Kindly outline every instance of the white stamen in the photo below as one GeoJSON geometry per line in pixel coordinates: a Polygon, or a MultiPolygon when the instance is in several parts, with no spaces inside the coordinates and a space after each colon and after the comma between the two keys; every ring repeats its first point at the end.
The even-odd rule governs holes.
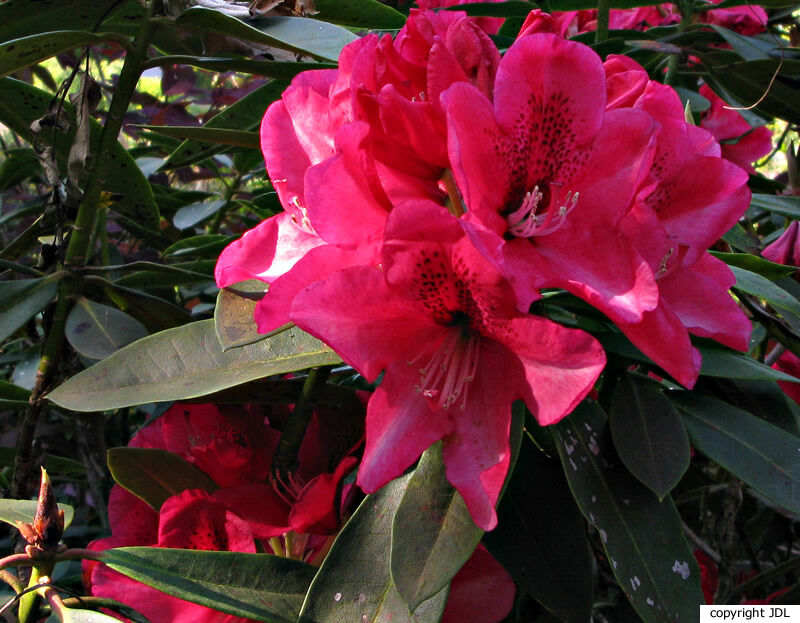
{"type": "Polygon", "coordinates": [[[661,261],[658,269],[656,272],[656,277],[660,277],[668,272],[668,262],[674,252],[674,248],[671,247],[664,256],[661,261]]]}
{"type": "Polygon", "coordinates": [[[416,392],[435,402],[439,408],[448,409],[461,397],[461,410],[465,409],[466,405],[468,384],[474,380],[479,358],[480,335],[465,335],[461,327],[452,327],[442,342],[431,352],[428,348],[408,364],[412,365],[421,358],[430,356],[427,365],[419,369],[420,381],[414,388],[416,392]]]}
{"type": "Polygon", "coordinates": [[[546,235],[558,230],[566,221],[566,216],[576,207],[579,197],[579,192],[568,192],[561,206],[548,208],[545,213],[537,215],[536,211],[543,196],[537,184],[534,189],[526,194],[520,207],[508,216],[509,232],[517,237],[530,237],[546,235]]]}
{"type": "MultiPolygon", "coordinates": [[[[298,223],[301,227],[310,233],[316,234],[305,207],[301,204],[298,196],[294,196],[289,202],[301,213],[302,217],[300,223],[298,223]]],[[[291,219],[297,222],[297,218],[293,215],[291,219]]]]}

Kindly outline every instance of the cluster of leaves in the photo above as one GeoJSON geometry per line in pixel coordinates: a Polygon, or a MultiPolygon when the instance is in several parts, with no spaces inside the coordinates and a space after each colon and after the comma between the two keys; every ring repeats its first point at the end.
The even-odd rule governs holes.
{"type": "MultiPolygon", "coordinates": [[[[130,0],[96,3],[79,0],[8,0],[0,5],[0,120],[2,132],[0,243],[0,420],[4,429],[1,482],[9,498],[29,498],[44,462],[68,507],[66,542],[79,546],[109,530],[103,502],[111,485],[104,448],[124,445],[146,417],[163,412],[173,401],[197,399],[216,404],[298,402],[275,376],[341,363],[336,353],[295,327],[266,337],[257,333],[251,315],[262,285],[245,284],[217,292],[212,269],[222,247],[281,208],[263,170],[257,130],[264,112],[298,72],[335,66],[340,49],[366,29],[391,31],[404,25],[404,12],[373,0],[316,0],[317,15],[239,19],[219,9],[130,0]],[[160,67],[159,98],[140,76],[160,67]]],[[[693,547],[699,547],[719,563],[719,602],[736,602],[791,587],[779,600],[797,602],[800,411],[776,384],[793,378],[768,366],[783,348],[800,356],[800,290],[790,268],[765,261],[758,253],[800,215],[796,170],[787,175],[751,175],[753,201],[746,217],[724,237],[717,253],[736,273],[735,294],[755,321],[751,353],[743,355],[697,339],[703,358],[701,378],[693,392],[682,391],[596,312],[570,295],[555,292],[540,303],[540,313],[591,332],[600,339],[610,359],[596,401],[586,402],[560,424],[543,430],[520,408],[512,428],[513,466],[499,506],[499,528],[485,535],[474,526],[462,500],[445,479],[440,448],[432,446],[413,471],[366,499],[342,530],[321,568],[264,554],[123,548],[106,551],[101,560],[112,568],[164,591],[233,615],[268,621],[439,621],[450,581],[481,540],[518,584],[517,604],[508,620],[601,620],[692,621],[703,598],[693,547]],[[754,576],[736,586],[742,571],[754,576]]],[[[643,32],[615,31],[597,42],[592,32],[577,36],[602,55],[626,53],[658,77],[673,58],[681,60],[672,78],[696,115],[708,104],[697,92],[697,76],[741,106],[756,125],[777,120],[785,127],[778,149],[799,122],[800,51],[788,41],[794,7],[789,0],[769,0],[770,30],[759,36],[744,36],[717,26],[664,26],[643,32]]],[[[597,8],[596,0],[474,4],[468,13],[507,18],[495,40],[502,50],[531,8],[570,10],[597,8]]],[[[10,523],[33,517],[34,504],[4,501],[0,517],[10,523]]],[[[117,480],[156,479],[140,465],[129,464],[114,470],[117,480]]],[[[364,386],[346,369],[328,379],[351,392],[364,386]]],[[[77,569],[64,562],[55,582],[74,583],[77,569]]],[[[165,469],[157,478],[177,490],[181,475],[165,469]]],[[[649,4],[643,0],[610,0],[611,9],[649,4]]],[[[78,609],[62,620],[82,620],[78,609]]],[[[20,607],[20,619],[36,616],[20,607]]]]}

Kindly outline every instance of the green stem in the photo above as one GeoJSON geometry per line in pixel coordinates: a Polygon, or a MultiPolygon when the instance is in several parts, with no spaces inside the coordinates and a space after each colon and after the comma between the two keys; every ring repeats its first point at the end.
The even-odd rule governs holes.
{"type": "Polygon", "coordinates": [[[273,458],[272,471],[281,477],[295,469],[300,446],[313,413],[314,400],[330,374],[331,367],[327,366],[319,368],[312,368],[309,373],[297,402],[284,428],[273,458]]]}
{"type": "MultiPolygon", "coordinates": [[[[690,25],[692,18],[691,4],[683,0],[679,0],[676,5],[681,15],[681,19],[677,26],[678,32],[683,32],[690,25]]],[[[682,55],[678,54],[673,54],[668,60],[667,70],[664,81],[666,85],[674,86],[681,60],[682,55]]]]}
{"type": "Polygon", "coordinates": [[[598,0],[597,27],[595,37],[595,43],[598,43],[607,39],[608,38],[610,15],[610,0],[598,0]]]}
{"type": "MultiPolygon", "coordinates": [[[[88,171],[88,180],[66,251],[64,263],[67,268],[85,264],[89,251],[90,238],[97,215],[100,195],[105,182],[106,168],[111,152],[117,141],[124,117],[138,81],[151,39],[156,27],[151,18],[160,0],[153,0],[136,36],[130,52],[126,56],[120,75],[99,140],[98,147],[88,171]]],[[[32,448],[38,422],[45,409],[44,395],[49,389],[59,365],[65,342],[65,324],[71,306],[74,284],[73,280],[63,279],[60,283],[52,322],[45,344],[30,402],[21,425],[11,489],[11,497],[24,498],[28,496],[28,486],[32,465],[32,448]]]]}

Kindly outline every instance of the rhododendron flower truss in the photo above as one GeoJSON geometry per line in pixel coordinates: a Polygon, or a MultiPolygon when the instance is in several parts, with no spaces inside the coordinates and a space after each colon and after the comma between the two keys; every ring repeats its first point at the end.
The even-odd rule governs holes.
{"type": "Polygon", "coordinates": [[[305,289],[295,300],[290,317],[300,327],[325,341],[371,382],[384,370],[386,374],[368,404],[366,447],[357,483],[371,493],[404,471],[430,444],[442,439],[448,479],[462,495],[477,525],[488,530],[496,525],[495,505],[509,465],[510,406],[513,400],[522,398],[541,425],[554,423],[569,413],[591,388],[606,362],[600,345],[588,334],[516,310],[512,287],[473,246],[460,221],[432,201],[400,205],[388,216],[381,268],[363,266],[341,270],[305,289]]]}
{"type": "Polygon", "coordinates": [[[519,38],[503,57],[496,77],[493,104],[468,84],[456,83],[442,95],[449,122],[449,150],[453,171],[466,206],[468,219],[495,233],[494,240],[484,240],[485,249],[515,286],[521,309],[526,310],[541,287],[562,287],[589,301],[615,321],[636,321],[657,304],[658,292],[652,270],[630,240],[620,234],[618,227],[650,162],[654,122],[648,115],[633,110],[606,113],[605,76],[601,61],[589,47],[549,34],[535,34],[519,38]]]}

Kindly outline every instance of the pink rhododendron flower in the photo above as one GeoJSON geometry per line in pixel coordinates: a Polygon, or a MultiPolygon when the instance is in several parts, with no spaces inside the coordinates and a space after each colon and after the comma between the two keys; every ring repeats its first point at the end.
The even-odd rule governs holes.
{"type": "Polygon", "coordinates": [[[440,623],[499,623],[511,612],[516,592],[516,586],[511,577],[486,549],[483,545],[479,544],[476,550],[454,577],[451,584],[447,604],[440,623]]]}
{"type": "Polygon", "coordinates": [[[589,391],[606,362],[600,345],[585,333],[516,311],[512,287],[472,245],[458,220],[433,202],[400,205],[389,215],[381,269],[367,266],[339,270],[300,293],[295,299],[290,317],[297,325],[328,343],[350,364],[372,382],[385,370],[384,378],[370,399],[367,415],[366,449],[356,482],[370,493],[401,473],[431,444],[443,439],[447,477],[464,498],[477,525],[488,530],[496,525],[495,505],[509,465],[510,406],[513,400],[522,398],[542,425],[552,424],[568,414],[589,391]]]}
{"type": "Polygon", "coordinates": [[[762,251],[761,255],[773,262],[786,265],[795,266],[800,266],[800,245],[798,239],[798,234],[800,231],[800,221],[791,221],[782,234],[762,251]]]}
{"type": "MultiPolygon", "coordinates": [[[[421,9],[428,10],[446,7],[459,6],[457,5],[468,4],[475,0],[417,0],[417,4],[421,9]]],[[[475,17],[471,19],[482,29],[488,34],[493,35],[497,33],[505,20],[503,18],[481,17],[475,17]]],[[[504,0],[488,0],[491,2],[501,2],[504,0]]]]}
{"type": "Polygon", "coordinates": [[[343,48],[339,69],[303,72],[268,110],[261,126],[262,149],[271,179],[286,212],[264,222],[222,251],[214,273],[221,288],[246,279],[260,279],[272,285],[254,314],[260,331],[266,333],[285,325],[293,296],[307,285],[337,269],[357,265],[375,265],[379,260],[379,249],[385,218],[394,203],[415,198],[430,198],[444,203],[447,194],[440,181],[447,167],[446,126],[437,96],[455,81],[468,81],[484,92],[490,92],[500,57],[489,37],[461,12],[446,12],[414,11],[397,37],[369,35],[343,48]]]}
{"type": "Polygon", "coordinates": [[[709,131],[717,141],[721,143],[722,156],[752,174],[754,170],[752,163],[767,155],[772,150],[772,133],[770,129],[764,126],[752,128],[738,111],[726,108],[727,104],[706,85],[701,85],[700,94],[709,100],[711,104],[710,109],[701,114],[701,127],[709,131]]]}
{"type": "Polygon", "coordinates": [[[497,73],[493,104],[468,84],[456,83],[443,95],[450,127],[449,142],[453,171],[464,200],[468,219],[495,234],[484,236],[485,249],[515,286],[521,309],[526,310],[542,287],[561,287],[581,296],[617,321],[636,321],[657,305],[658,293],[653,272],[631,241],[620,233],[619,226],[650,161],[654,122],[649,115],[633,110],[606,112],[605,72],[598,56],[590,48],[548,33],[520,37],[504,56],[497,73]]]}
{"type": "Polygon", "coordinates": [[[619,110],[632,109],[647,112],[659,125],[655,138],[654,160],[621,227],[649,263],[659,286],[659,302],[657,308],[647,312],[640,321],[617,323],[626,335],[646,354],[685,386],[693,387],[701,365],[699,352],[691,345],[689,334],[712,338],[736,350],[747,350],[751,324],[727,291],[736,280],[725,264],[705,251],[734,225],[748,207],[750,198],[745,171],[722,158],[719,146],[710,133],[685,122],[681,102],[672,89],[648,79],[646,73],[635,61],[623,56],[610,56],[605,63],[610,107],[619,110]]]}
{"type": "MultiPolygon", "coordinates": [[[[363,437],[363,406],[357,397],[321,418],[324,407],[319,407],[312,417],[298,455],[298,467],[285,482],[268,479],[270,465],[281,434],[254,408],[177,404],[133,437],[131,447],[164,449],[180,455],[211,478],[217,486],[211,491],[187,490],[168,498],[158,511],[118,485],[113,486],[109,504],[109,517],[113,536],[90,543],[90,548],[98,550],[134,545],[225,551],[255,552],[258,540],[263,550],[306,560],[322,551],[340,526],[340,492],[342,479],[355,468],[356,459],[348,455],[363,437]],[[282,544],[278,538],[289,533],[293,535],[282,544]],[[290,544],[294,549],[288,552],[283,549],[290,544]]],[[[92,594],[114,598],[141,611],[154,621],[215,621],[230,623],[242,620],[161,593],[92,561],[85,563],[85,582],[92,594]]],[[[277,407],[269,413],[277,424],[286,415],[277,407]]]]}
{"type": "MultiPolygon", "coordinates": [[[[200,490],[187,490],[166,500],[158,513],[144,502],[118,485],[112,488],[108,508],[113,536],[90,543],[89,548],[99,551],[114,547],[139,546],[168,547],[224,551],[256,552],[255,541],[247,523],[225,508],[223,504],[215,501],[208,493],[200,490]]],[[[203,606],[182,600],[145,585],[114,571],[100,563],[86,561],[83,566],[86,587],[90,594],[117,600],[136,609],[152,621],[169,621],[173,623],[193,623],[200,621],[218,623],[243,623],[250,620],[228,615],[203,606]]]]}
{"type": "MultiPolygon", "coordinates": [[[[800,359],[794,354],[787,350],[783,352],[779,358],[771,367],[775,369],[795,377],[800,378],[800,359]]],[[[785,381],[778,381],[778,384],[786,395],[800,405],[800,383],[785,381]]]]}

